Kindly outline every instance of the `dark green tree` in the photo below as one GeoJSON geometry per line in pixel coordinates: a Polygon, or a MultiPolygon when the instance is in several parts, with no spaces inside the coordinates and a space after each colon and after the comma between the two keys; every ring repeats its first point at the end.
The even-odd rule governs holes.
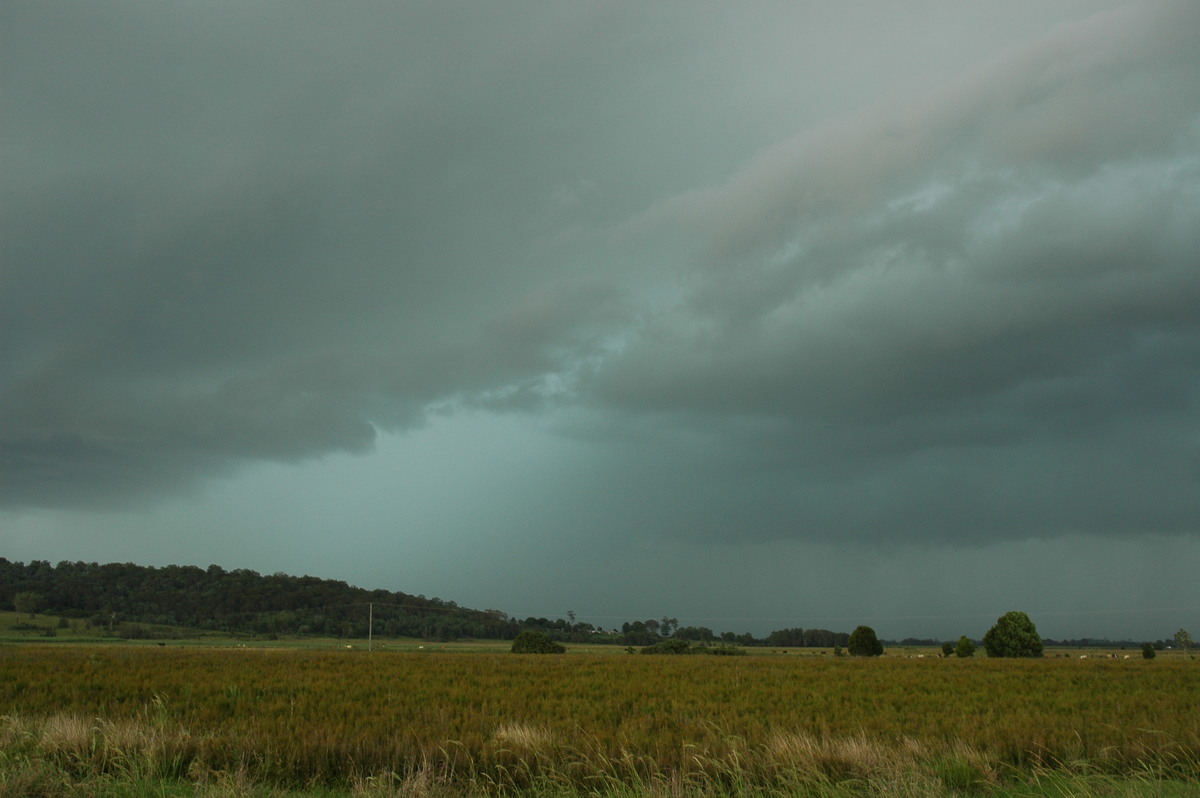
{"type": "Polygon", "coordinates": [[[976,645],[965,635],[960,637],[954,649],[955,655],[960,658],[965,658],[972,657],[976,650],[976,645]]]}
{"type": "Polygon", "coordinates": [[[771,631],[765,639],[765,645],[773,647],[803,647],[805,644],[804,629],[800,628],[791,628],[787,629],[771,631]]]}
{"type": "Polygon", "coordinates": [[[1043,653],[1043,644],[1035,625],[1025,612],[1011,611],[999,617],[996,623],[985,635],[983,641],[988,657],[1041,657],[1043,653]]]}
{"type": "Polygon", "coordinates": [[[511,649],[512,653],[552,654],[565,653],[565,647],[554,641],[546,634],[537,630],[526,629],[518,634],[513,643],[511,649]]]}
{"type": "Polygon", "coordinates": [[[647,623],[640,621],[636,621],[632,623],[626,623],[622,625],[623,641],[626,646],[643,646],[650,645],[656,641],[656,635],[653,635],[647,627],[647,623]]]}
{"type": "Polygon", "coordinates": [[[884,650],[882,643],[878,640],[875,630],[868,626],[860,625],[850,634],[847,646],[849,653],[853,656],[881,656],[884,650]]]}
{"type": "Polygon", "coordinates": [[[1150,660],[1155,658],[1157,653],[1154,644],[1147,642],[1142,645],[1142,655],[1144,659],[1150,660]]]}
{"type": "Polygon", "coordinates": [[[701,642],[709,642],[714,640],[714,634],[711,628],[687,626],[688,627],[682,627],[675,631],[674,637],[685,640],[701,642]]]}
{"type": "Polygon", "coordinates": [[[951,642],[947,641],[942,644],[942,651],[943,657],[948,657],[952,656],[955,652],[955,644],[951,642]]]}
{"type": "Polygon", "coordinates": [[[45,602],[43,594],[33,591],[22,591],[13,595],[13,604],[15,611],[22,614],[28,613],[31,619],[43,608],[45,602]]]}

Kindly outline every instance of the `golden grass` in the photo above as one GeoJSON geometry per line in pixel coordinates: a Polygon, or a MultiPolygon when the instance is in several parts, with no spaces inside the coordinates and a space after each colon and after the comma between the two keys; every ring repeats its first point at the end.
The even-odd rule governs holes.
{"type": "Polygon", "coordinates": [[[462,793],[725,795],[737,793],[835,795],[840,790],[868,789],[882,795],[956,794],[1000,784],[1015,774],[1048,771],[1200,780],[1200,670],[1193,661],[844,660],[776,657],[690,658],[569,655],[563,657],[155,648],[103,649],[57,646],[0,648],[0,756],[12,761],[48,763],[73,778],[104,776],[183,779],[216,795],[256,785],[333,785],[365,795],[441,796],[462,793]]]}

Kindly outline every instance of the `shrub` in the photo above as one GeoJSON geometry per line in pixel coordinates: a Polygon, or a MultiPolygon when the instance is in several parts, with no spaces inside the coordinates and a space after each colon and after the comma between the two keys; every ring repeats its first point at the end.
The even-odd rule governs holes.
{"type": "Polygon", "coordinates": [[[964,635],[959,640],[954,648],[954,652],[957,657],[962,658],[972,657],[976,650],[976,646],[968,637],[964,635]]]}
{"type": "Polygon", "coordinates": [[[512,644],[511,653],[557,654],[566,652],[565,647],[554,641],[543,632],[528,629],[519,633],[512,644]]]}
{"type": "Polygon", "coordinates": [[[693,653],[687,640],[674,639],[668,639],[641,649],[641,654],[684,654],[693,653]]]}
{"type": "Polygon", "coordinates": [[[1155,646],[1151,643],[1147,642],[1142,645],[1142,655],[1144,659],[1150,660],[1156,658],[1156,653],[1155,646]]]}
{"type": "Polygon", "coordinates": [[[1026,613],[1017,611],[1010,611],[999,618],[996,623],[985,635],[983,641],[988,657],[1041,657],[1043,653],[1043,644],[1035,626],[1026,613]]]}
{"type": "Polygon", "coordinates": [[[712,655],[716,656],[745,655],[745,650],[735,645],[723,644],[715,646],[693,646],[686,640],[672,638],[640,649],[640,653],[654,655],[658,654],[677,655],[712,655]]]}
{"type": "Polygon", "coordinates": [[[881,656],[884,650],[882,643],[878,640],[875,630],[868,626],[860,625],[850,634],[847,646],[849,653],[853,656],[881,656]]]}

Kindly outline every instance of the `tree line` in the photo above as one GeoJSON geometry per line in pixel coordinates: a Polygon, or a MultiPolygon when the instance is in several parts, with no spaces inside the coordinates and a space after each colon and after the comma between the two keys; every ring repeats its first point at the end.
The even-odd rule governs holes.
{"type": "MultiPolygon", "coordinates": [[[[554,643],[580,643],[651,647],[673,640],[704,647],[828,648],[871,657],[881,653],[884,644],[868,626],[848,634],[821,628],[786,628],[758,638],[749,633],[716,632],[705,626],[683,626],[673,617],[626,622],[619,628],[603,628],[576,620],[574,612],[553,620],[542,617],[513,618],[501,611],[464,608],[454,602],[396,591],[362,589],[342,581],[278,573],[263,575],[248,569],[226,570],[218,565],[149,567],[129,563],[61,562],[35,561],[25,564],[0,558],[0,605],[24,613],[46,612],[62,619],[76,619],[104,634],[129,638],[163,635],[160,626],[234,635],[279,636],[414,638],[443,641],[482,639],[512,640],[525,630],[537,631],[554,643]]],[[[1043,645],[1055,645],[1059,641],[1042,640],[1024,613],[1008,613],[997,621],[1002,635],[982,640],[990,656],[1041,656],[1043,645]]],[[[1173,645],[1190,653],[1191,639],[1182,629],[1172,640],[1151,644],[1156,651],[1173,645]]],[[[957,644],[945,643],[944,653],[972,656],[975,642],[964,637],[957,644]]],[[[1106,644],[1105,640],[1066,641],[1073,646],[1106,644]]]]}
{"type": "Polygon", "coordinates": [[[488,639],[512,640],[525,629],[541,632],[554,642],[650,646],[669,640],[682,640],[702,646],[846,647],[851,635],[826,629],[783,628],[760,639],[749,633],[717,632],[703,626],[681,626],[675,617],[626,622],[618,628],[605,628],[576,620],[573,611],[565,618],[528,617],[522,620],[497,610],[479,610],[461,607],[454,602],[396,591],[362,589],[342,581],[278,573],[263,575],[252,570],[173,565],[158,567],[121,563],[31,561],[27,564],[0,558],[0,606],[23,612],[42,612],[68,619],[78,619],[100,633],[126,637],[155,636],[154,627],[180,627],[206,632],[262,636],[411,637],[429,640],[488,639]]]}
{"type": "Polygon", "coordinates": [[[80,619],[95,629],[133,638],[147,634],[146,625],[180,627],[211,632],[268,636],[321,636],[364,638],[370,633],[386,637],[413,637],[442,640],[469,638],[510,639],[520,632],[520,625],[499,611],[464,609],[453,602],[395,591],[365,590],[340,581],[279,573],[264,575],[248,569],[226,570],[217,565],[148,567],[133,564],[35,561],[25,564],[0,558],[0,606],[28,608],[70,619],[80,619]]]}

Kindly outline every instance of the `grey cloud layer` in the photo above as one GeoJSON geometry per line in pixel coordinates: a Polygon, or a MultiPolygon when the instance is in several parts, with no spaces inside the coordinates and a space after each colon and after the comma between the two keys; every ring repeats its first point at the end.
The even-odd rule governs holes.
{"type": "MultiPolygon", "coordinates": [[[[529,5],[530,16],[416,3],[409,14],[365,14],[163,11],[53,18],[29,3],[6,11],[4,127],[6,189],[0,303],[0,477],[9,506],[95,504],[158,493],[257,459],[291,460],[370,447],[376,431],[418,425],[430,406],[463,405],[560,414],[567,432],[602,444],[588,491],[622,498],[583,523],[606,529],[695,536],[967,538],[1098,532],[1195,533],[1200,509],[1200,58],[1192,41],[1200,9],[1190,2],[1128,4],[1070,22],[903,96],[840,107],[813,63],[754,45],[772,26],[674,7],[529,5]],[[808,112],[778,110],[790,96],[814,104],[808,112]],[[795,135],[768,144],[789,123],[795,135]]],[[[797,13],[774,26],[820,27],[813,14],[797,13]]],[[[895,51],[862,56],[883,75],[895,51]]],[[[850,6],[840,23],[855,31],[864,10],[850,6]]]]}
{"type": "Polygon", "coordinates": [[[551,189],[518,169],[534,161],[533,152],[516,152],[511,139],[545,120],[522,124],[523,105],[541,99],[520,77],[536,70],[541,40],[576,39],[588,15],[559,15],[537,29],[462,4],[447,14],[419,4],[402,14],[345,14],[321,7],[172,9],[16,6],[6,14],[6,195],[0,422],[6,503],[88,503],[148,491],[256,458],[290,459],[369,447],[375,430],[417,423],[428,403],[534,379],[557,366],[548,351],[565,332],[549,310],[533,321],[515,318],[535,297],[555,294],[569,304],[588,293],[572,275],[558,276],[525,255],[530,192],[551,189]],[[507,116],[492,118],[504,88],[515,107],[507,116]]]}
{"type": "Polygon", "coordinates": [[[779,419],[789,445],[790,487],[780,487],[765,507],[780,516],[754,527],[765,534],[906,536],[916,529],[937,537],[1157,530],[1191,534],[1200,519],[1200,444],[1194,424],[1200,407],[1200,223],[1200,61],[1188,33],[1200,26],[1200,8],[1179,4],[1129,7],[1057,29],[926,97],[869,109],[855,118],[780,144],[760,153],[726,184],[666,199],[630,226],[640,231],[678,229],[698,253],[683,300],[651,320],[622,355],[597,375],[595,389],[606,401],[640,411],[693,412],[697,418],[748,414],[779,419]]]}
{"type": "Polygon", "coordinates": [[[726,184],[666,199],[630,226],[640,232],[677,229],[697,253],[683,300],[648,323],[624,353],[596,377],[594,390],[608,402],[640,412],[762,416],[778,423],[779,483],[764,506],[781,516],[744,534],[972,537],[1080,532],[1195,532],[1200,504],[1200,442],[1194,428],[1200,405],[1200,101],[1200,62],[1188,32],[1200,28],[1200,7],[1177,5],[1135,5],[1056,29],[925,97],[889,103],[762,151],[726,184]]]}

